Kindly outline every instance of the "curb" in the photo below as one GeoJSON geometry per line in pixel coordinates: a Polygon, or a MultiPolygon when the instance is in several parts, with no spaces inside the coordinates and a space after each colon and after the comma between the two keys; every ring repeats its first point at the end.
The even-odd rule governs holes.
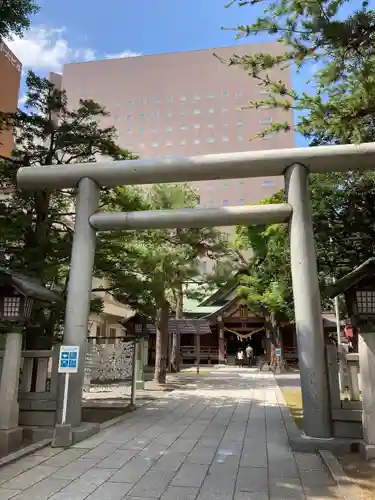
{"type": "Polygon", "coordinates": [[[37,451],[50,445],[53,439],[44,439],[20,449],[12,453],[5,456],[0,459],[0,468],[6,465],[8,465],[16,461],[37,451]]]}
{"type": "Polygon", "coordinates": [[[337,485],[343,500],[356,500],[361,497],[361,495],[358,488],[350,482],[350,480],[344,471],[341,465],[331,451],[325,450],[318,450],[319,455],[329,471],[337,485]]]}

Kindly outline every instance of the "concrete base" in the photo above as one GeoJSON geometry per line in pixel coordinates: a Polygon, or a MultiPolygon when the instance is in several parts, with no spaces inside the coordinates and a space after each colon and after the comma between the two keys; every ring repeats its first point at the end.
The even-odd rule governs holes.
{"type": "Polygon", "coordinates": [[[56,424],[51,447],[59,447],[63,448],[71,446],[73,443],[73,438],[72,429],[70,424],[56,424]]]}
{"type": "Polygon", "coordinates": [[[17,450],[20,447],[23,440],[23,429],[19,427],[14,427],[16,428],[4,430],[0,430],[0,457],[2,457],[17,450]]]}
{"type": "Polygon", "coordinates": [[[92,436],[100,431],[100,424],[96,423],[86,423],[86,422],[76,427],[72,427],[68,424],[63,425],[59,424],[56,425],[52,442],[52,447],[62,447],[64,448],[80,442],[92,436]]]}
{"type": "Polygon", "coordinates": [[[370,461],[375,460],[375,445],[371,445],[363,441],[360,444],[360,453],[363,458],[367,461],[370,461]]]}
{"type": "Polygon", "coordinates": [[[360,440],[341,438],[334,438],[326,439],[312,438],[302,435],[298,436],[289,436],[289,441],[292,451],[296,452],[315,453],[321,450],[327,450],[339,454],[343,454],[358,451],[360,444],[360,440]]]}

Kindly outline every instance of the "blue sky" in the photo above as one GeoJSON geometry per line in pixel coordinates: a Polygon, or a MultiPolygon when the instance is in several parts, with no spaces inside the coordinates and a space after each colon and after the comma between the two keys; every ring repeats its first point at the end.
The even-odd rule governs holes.
{"type": "MultiPolygon", "coordinates": [[[[115,57],[189,50],[230,45],[253,41],[249,38],[239,42],[235,42],[235,31],[221,31],[220,26],[230,27],[253,22],[257,16],[255,9],[232,7],[228,9],[223,8],[226,0],[143,0],[108,0],[104,3],[98,0],[38,0],[42,10],[33,19],[32,28],[22,40],[17,39],[10,43],[11,48],[21,60],[25,70],[32,69],[41,74],[46,74],[50,71],[60,71],[64,63],[69,62],[115,57]],[[251,11],[252,18],[248,17],[251,11]]],[[[305,72],[303,76],[294,75],[294,88],[299,91],[303,89],[307,91],[306,80],[310,75],[305,72]]],[[[257,41],[267,41],[267,35],[257,37],[257,41]]],[[[296,145],[303,145],[304,141],[298,137],[296,145]]],[[[352,9],[357,4],[356,0],[350,4],[352,9]]],[[[21,88],[21,99],[25,89],[21,88]]]]}

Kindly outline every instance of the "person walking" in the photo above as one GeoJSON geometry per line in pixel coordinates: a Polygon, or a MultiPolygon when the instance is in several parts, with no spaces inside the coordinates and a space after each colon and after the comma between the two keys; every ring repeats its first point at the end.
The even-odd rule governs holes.
{"type": "Polygon", "coordinates": [[[253,349],[251,345],[249,343],[248,346],[246,348],[246,353],[247,363],[249,367],[252,365],[253,353],[253,349]]]}
{"type": "Polygon", "coordinates": [[[243,366],[244,360],[244,354],[242,350],[240,348],[237,353],[237,365],[239,366],[243,366]]]}

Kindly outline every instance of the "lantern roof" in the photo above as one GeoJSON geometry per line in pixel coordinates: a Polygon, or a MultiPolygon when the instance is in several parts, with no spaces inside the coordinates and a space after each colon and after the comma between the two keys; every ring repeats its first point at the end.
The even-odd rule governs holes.
{"type": "MultiPolygon", "coordinates": [[[[365,277],[375,273],[375,257],[372,257],[367,260],[361,264],[352,271],[334,283],[326,287],[322,294],[322,297],[327,298],[333,298],[345,292],[356,285],[365,277]]],[[[375,288],[375,276],[374,278],[374,290],[375,288]]]]}
{"type": "Polygon", "coordinates": [[[42,302],[55,303],[63,302],[63,298],[59,293],[50,290],[45,287],[39,282],[31,278],[4,268],[0,268],[0,286],[10,285],[17,289],[22,295],[38,300],[42,302]]]}

